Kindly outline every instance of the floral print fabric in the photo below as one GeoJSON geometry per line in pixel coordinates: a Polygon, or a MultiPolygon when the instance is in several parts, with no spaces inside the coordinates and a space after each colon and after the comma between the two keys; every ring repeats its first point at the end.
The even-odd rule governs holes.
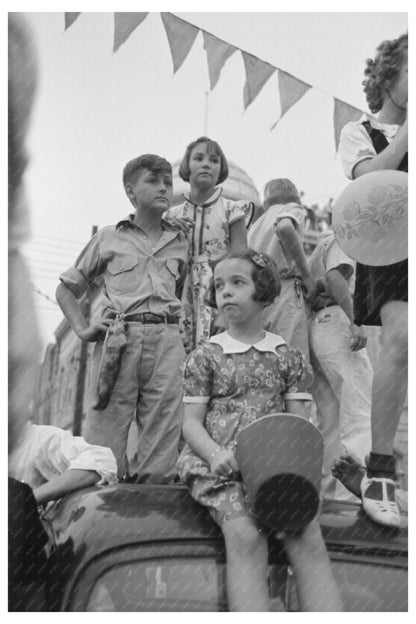
{"type": "Polygon", "coordinates": [[[188,272],[185,280],[182,297],[183,312],[181,328],[185,335],[186,341],[192,350],[210,338],[211,324],[216,312],[205,303],[204,299],[212,274],[209,263],[227,252],[230,247],[230,226],[238,220],[246,218],[247,213],[251,210],[251,203],[243,201],[232,201],[221,196],[222,190],[220,187],[209,200],[199,207],[188,199],[184,203],[169,210],[167,218],[186,217],[191,218],[196,225],[188,235],[189,249],[188,272]]]}

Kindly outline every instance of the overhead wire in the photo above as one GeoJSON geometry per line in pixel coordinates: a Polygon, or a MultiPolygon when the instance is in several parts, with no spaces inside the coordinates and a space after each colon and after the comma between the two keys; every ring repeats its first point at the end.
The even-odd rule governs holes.
{"type": "Polygon", "coordinates": [[[32,290],[55,305],[59,307],[57,302],[48,295],[40,290],[41,289],[36,288],[32,282],[31,284],[32,290]]]}
{"type": "MultiPolygon", "coordinates": [[[[66,263],[61,262],[57,262],[45,259],[39,258],[35,258],[28,256],[27,257],[30,262],[50,265],[63,267],[68,268],[68,264],[66,263]]],[[[43,267],[38,267],[41,268],[43,267]]]]}
{"type": "Polygon", "coordinates": [[[83,243],[79,241],[77,241],[55,237],[44,235],[36,235],[36,236],[32,238],[41,238],[66,244],[75,245],[83,245],[83,243]]]}

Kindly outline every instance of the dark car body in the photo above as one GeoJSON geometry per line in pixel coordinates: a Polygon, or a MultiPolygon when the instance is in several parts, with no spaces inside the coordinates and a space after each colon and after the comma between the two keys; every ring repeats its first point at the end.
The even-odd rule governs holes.
{"type": "MultiPolygon", "coordinates": [[[[225,585],[225,552],[221,532],[204,508],[195,503],[184,486],[118,485],[91,488],[74,493],[55,503],[43,517],[50,536],[48,563],[38,588],[36,605],[30,608],[41,611],[227,611],[225,585]]],[[[344,601],[345,609],[351,611],[407,611],[407,516],[403,516],[401,530],[390,530],[372,523],[362,512],[358,504],[325,501],[320,514],[320,524],[344,601]]],[[[269,584],[273,611],[298,610],[296,586],[280,542],[272,537],[269,541],[269,584]]]]}

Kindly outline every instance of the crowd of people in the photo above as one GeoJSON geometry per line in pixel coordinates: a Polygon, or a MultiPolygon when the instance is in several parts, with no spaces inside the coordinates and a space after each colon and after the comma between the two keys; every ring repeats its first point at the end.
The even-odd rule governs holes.
{"type": "MultiPolygon", "coordinates": [[[[11,477],[31,484],[39,504],[86,485],[115,482],[117,478],[140,483],[184,482],[193,498],[206,507],[223,532],[227,554],[227,588],[230,610],[268,611],[267,564],[267,534],[257,521],[246,492],[235,454],[236,439],[244,427],[268,414],[287,412],[310,419],[312,400],[316,406],[315,422],[325,438],[321,497],[362,500],[364,510],[376,523],[399,527],[400,513],[396,498],[393,442],[406,392],[407,368],[407,261],[378,269],[357,264],[340,250],[331,228],[324,232],[309,261],[301,243],[307,215],[294,182],[278,177],[265,184],[264,214],[246,230],[247,202],[224,199],[220,185],[228,176],[227,160],[218,142],[203,136],[189,143],[178,171],[191,188],[182,205],[172,208],[172,166],[165,158],[152,154],[142,155],[126,163],[122,176],[125,192],[134,212],[95,233],[72,266],[61,274],[55,298],[79,339],[95,343],[90,380],[90,397],[82,439],[50,428],[14,425],[10,443],[11,477]],[[105,281],[102,317],[88,324],[78,302],[94,279],[101,275],[105,281]],[[374,374],[366,350],[365,324],[383,326],[382,352],[374,374]],[[126,457],[128,434],[133,421],[138,427],[138,444],[133,474],[126,457]],[[43,455],[55,458],[51,472],[45,469],[41,483],[36,482],[34,464],[43,455]],[[104,388],[105,399],[96,396],[104,388]]],[[[347,124],[341,136],[340,153],[346,174],[351,180],[370,171],[395,168],[407,171],[407,35],[380,44],[375,59],[367,62],[365,89],[371,112],[381,111],[377,120],[347,124]]],[[[340,611],[343,607],[316,519],[301,531],[279,533],[296,578],[303,611],[340,611]],[[313,560],[315,574],[311,577],[307,569],[313,560]]],[[[12,198],[20,191],[21,179],[12,180],[12,198]]],[[[17,306],[26,293],[18,291],[12,303],[17,306]]]]}

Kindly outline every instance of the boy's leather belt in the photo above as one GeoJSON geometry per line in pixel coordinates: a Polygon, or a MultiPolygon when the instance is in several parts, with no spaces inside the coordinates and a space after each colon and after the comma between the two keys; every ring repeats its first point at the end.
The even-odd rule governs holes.
{"type": "MultiPolygon", "coordinates": [[[[179,318],[171,316],[164,316],[151,313],[137,313],[135,314],[125,314],[124,318],[128,322],[137,322],[145,324],[179,324],[179,318]]],[[[110,314],[108,318],[116,318],[116,314],[110,314]]]]}

